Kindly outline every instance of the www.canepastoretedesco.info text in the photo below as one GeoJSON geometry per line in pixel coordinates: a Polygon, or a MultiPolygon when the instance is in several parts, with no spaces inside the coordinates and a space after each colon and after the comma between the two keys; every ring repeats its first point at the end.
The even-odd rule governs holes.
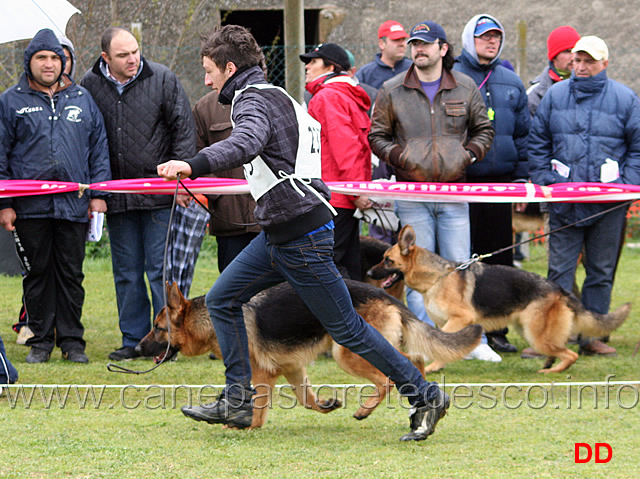
{"type": "MultiPolygon", "coordinates": [[[[53,385],[33,384],[1,386],[0,409],[4,401],[10,409],[64,409],[68,408],[87,409],[177,409],[185,405],[203,405],[215,401],[222,392],[222,385],[53,385]]],[[[451,407],[458,409],[478,408],[483,409],[517,409],[521,408],[540,409],[548,408],[557,409],[636,409],[640,401],[640,382],[623,381],[613,382],[610,375],[605,382],[581,383],[552,383],[530,384],[521,383],[479,384],[439,384],[451,396],[451,407]]],[[[298,392],[302,400],[296,394],[296,388],[290,385],[279,385],[272,389],[266,385],[255,385],[256,395],[252,398],[267,397],[266,408],[292,409],[306,399],[307,390],[312,389],[317,397],[324,401],[340,401],[342,408],[363,407],[367,400],[378,395],[374,386],[364,384],[318,385],[302,384],[298,392]]],[[[380,403],[377,408],[411,408],[407,400],[393,389],[380,403]]]]}

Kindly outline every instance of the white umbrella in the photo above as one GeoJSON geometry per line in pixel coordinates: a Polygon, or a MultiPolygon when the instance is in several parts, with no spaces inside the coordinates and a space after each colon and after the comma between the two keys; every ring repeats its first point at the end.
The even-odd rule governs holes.
{"type": "Polygon", "coordinates": [[[67,22],[72,15],[81,12],[66,0],[0,0],[0,43],[33,38],[38,31],[44,28],[50,28],[56,35],[65,34],[67,22]]]}

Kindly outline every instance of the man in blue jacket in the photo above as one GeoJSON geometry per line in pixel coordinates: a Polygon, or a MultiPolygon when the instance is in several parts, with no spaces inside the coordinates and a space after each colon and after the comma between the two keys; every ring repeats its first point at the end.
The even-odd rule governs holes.
{"type": "MultiPolygon", "coordinates": [[[[465,26],[462,36],[463,51],[453,68],[472,77],[478,86],[487,108],[488,115],[496,132],[491,148],[483,160],[467,167],[467,181],[474,183],[508,182],[527,178],[527,138],[530,121],[525,87],[517,75],[501,64],[500,55],[505,45],[503,25],[494,17],[486,13],[473,17],[465,26]]],[[[471,203],[469,210],[470,216],[472,253],[488,254],[513,243],[511,203],[494,204],[471,203]]],[[[516,348],[507,341],[506,330],[487,333],[488,344],[499,352],[515,352],[516,348]]],[[[511,249],[488,258],[484,262],[491,264],[513,265],[513,254],[511,249]]]]}
{"type": "MultiPolygon", "coordinates": [[[[0,96],[0,180],[16,179],[53,180],[87,184],[111,179],[106,132],[102,116],[90,94],[67,76],[62,76],[66,61],[62,47],[52,30],[45,29],[38,32],[26,49],[24,55],[24,73],[18,83],[0,96]]],[[[105,193],[86,191],[81,197],[75,192],[0,199],[0,224],[8,231],[16,230],[19,235],[31,268],[23,283],[28,325],[34,334],[26,343],[31,349],[26,359],[29,364],[47,362],[54,345],[60,346],[64,358],[72,362],[87,363],[81,316],[84,297],[82,264],[84,259],[87,225],[91,212],[106,212],[105,193]]]]}
{"type": "MultiPolygon", "coordinates": [[[[598,37],[586,36],[579,39],[574,48],[574,68],[570,79],[555,84],[545,94],[534,117],[529,140],[529,168],[531,179],[541,185],[569,182],[590,182],[640,184],[640,100],[631,89],[607,77],[607,69],[609,55],[606,43],[598,37]]],[[[571,292],[578,258],[584,245],[584,263],[586,275],[582,291],[581,301],[588,310],[603,314],[608,314],[618,251],[627,208],[620,207],[607,213],[602,213],[616,205],[611,203],[549,203],[549,228],[553,230],[568,225],[572,225],[551,235],[549,239],[548,278],[571,292]]],[[[581,338],[579,353],[589,355],[615,355],[615,349],[593,338],[581,338]]]]}
{"type": "Polygon", "coordinates": [[[378,43],[380,51],[373,61],[361,67],[356,73],[356,77],[360,82],[371,86],[376,89],[380,88],[384,82],[392,77],[405,71],[411,66],[412,61],[405,56],[407,45],[407,40],[409,36],[400,22],[389,20],[381,24],[378,30],[378,43]]]}

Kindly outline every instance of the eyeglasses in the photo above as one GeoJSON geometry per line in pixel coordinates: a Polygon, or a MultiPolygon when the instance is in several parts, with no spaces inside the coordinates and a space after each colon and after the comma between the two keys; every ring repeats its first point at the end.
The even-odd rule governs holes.
{"type": "Polygon", "coordinates": [[[485,41],[490,41],[495,39],[500,40],[503,34],[499,33],[487,32],[476,38],[479,38],[485,41]]]}

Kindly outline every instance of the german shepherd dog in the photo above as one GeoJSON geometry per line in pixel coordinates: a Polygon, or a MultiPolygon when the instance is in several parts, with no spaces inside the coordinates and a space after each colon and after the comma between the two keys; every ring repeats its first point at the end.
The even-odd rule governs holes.
{"type": "MultiPolygon", "coordinates": [[[[383,279],[386,286],[402,277],[408,286],[422,293],[428,314],[444,331],[454,332],[473,324],[482,325],[487,332],[513,325],[535,350],[548,356],[541,373],[561,372],[570,367],[578,358],[578,354],[566,347],[567,341],[571,334],[583,333],[589,336],[606,336],[620,326],[630,314],[631,304],[627,303],[611,313],[604,315],[588,312],[576,297],[541,276],[512,267],[486,264],[475,262],[465,269],[457,269],[458,265],[416,245],[415,231],[408,224],[400,231],[398,243],[385,252],[384,260],[368,272],[373,279],[383,279]],[[551,367],[557,357],[560,361],[555,367],[551,367]]],[[[444,365],[437,359],[427,367],[427,372],[438,370],[444,365]]]]}
{"type": "MultiPolygon", "coordinates": [[[[331,350],[338,365],[350,374],[368,379],[377,387],[378,394],[372,394],[353,416],[357,419],[365,419],[383,399],[391,386],[385,375],[359,356],[335,343],[287,282],[260,292],[242,307],[248,335],[253,384],[257,391],[253,402],[254,412],[251,428],[261,427],[265,423],[271,399],[271,393],[279,376],[284,375],[294,391],[298,400],[307,408],[326,414],[342,405],[339,401],[320,401],[316,399],[307,378],[306,367],[321,353],[331,350]]],[[[479,343],[482,332],[481,326],[471,326],[453,334],[440,331],[419,320],[401,303],[374,286],[361,282],[346,280],[354,306],[359,314],[374,327],[395,347],[399,349],[424,373],[425,356],[443,362],[459,360],[479,343]]],[[[203,296],[190,300],[185,299],[175,284],[167,285],[167,305],[170,321],[170,344],[165,360],[169,360],[179,351],[186,356],[194,356],[212,352],[218,357],[223,357],[203,296]]],[[[152,331],[140,341],[135,350],[143,356],[155,356],[158,362],[167,350],[169,340],[167,317],[164,307],[155,319],[152,331]]]]}
{"type": "Polygon", "coordinates": [[[385,288],[382,284],[383,280],[376,280],[367,275],[370,268],[381,262],[387,249],[391,248],[391,244],[376,238],[368,236],[360,236],[361,264],[361,277],[363,281],[384,289],[386,293],[394,297],[403,303],[404,299],[404,282],[401,280],[397,281],[385,288]]]}

